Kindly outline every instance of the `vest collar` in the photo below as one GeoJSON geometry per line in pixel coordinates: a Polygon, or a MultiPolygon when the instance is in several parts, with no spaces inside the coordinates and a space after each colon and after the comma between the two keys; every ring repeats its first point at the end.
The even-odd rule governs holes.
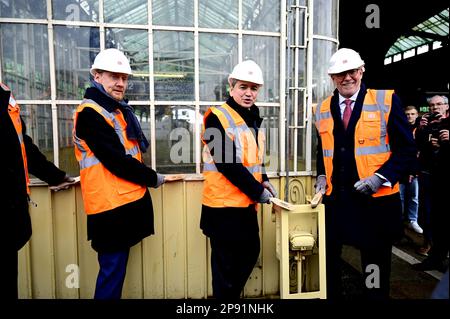
{"type": "Polygon", "coordinates": [[[118,102],[112,98],[109,97],[102,93],[101,91],[94,87],[90,87],[88,88],[87,88],[85,93],[84,98],[91,99],[93,100],[104,108],[110,113],[116,110],[116,109],[120,109],[122,108],[119,102],[118,102]]]}

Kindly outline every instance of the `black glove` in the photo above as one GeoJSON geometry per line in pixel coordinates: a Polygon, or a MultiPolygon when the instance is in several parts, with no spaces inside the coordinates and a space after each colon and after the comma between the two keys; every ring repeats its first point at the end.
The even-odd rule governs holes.
{"type": "Polygon", "coordinates": [[[374,175],[368,177],[360,180],[354,184],[355,189],[359,192],[364,194],[369,195],[376,193],[383,183],[383,179],[378,176],[374,174],[374,175]]]}

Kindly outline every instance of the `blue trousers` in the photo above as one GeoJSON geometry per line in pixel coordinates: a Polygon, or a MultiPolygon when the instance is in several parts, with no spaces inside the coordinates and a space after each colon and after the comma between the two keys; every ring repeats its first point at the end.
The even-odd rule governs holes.
{"type": "Polygon", "coordinates": [[[100,267],[97,278],[94,299],[120,299],[121,297],[124,280],[125,279],[127,263],[129,255],[129,248],[127,250],[109,253],[98,253],[98,260],[100,267]]]}
{"type": "Polygon", "coordinates": [[[402,207],[405,220],[406,218],[410,222],[418,222],[419,202],[419,185],[418,178],[414,177],[410,184],[409,182],[400,184],[400,195],[402,203],[402,207]]]}

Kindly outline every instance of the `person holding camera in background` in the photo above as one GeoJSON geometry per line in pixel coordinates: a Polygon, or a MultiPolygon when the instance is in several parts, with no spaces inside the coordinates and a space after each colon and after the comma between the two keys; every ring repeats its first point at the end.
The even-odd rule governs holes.
{"type": "Polygon", "coordinates": [[[431,225],[432,247],[428,257],[421,263],[413,265],[416,270],[437,270],[444,272],[448,265],[447,256],[449,251],[449,247],[446,232],[449,224],[448,209],[444,206],[447,204],[446,197],[448,192],[446,187],[450,178],[449,159],[450,161],[450,145],[449,140],[450,120],[448,116],[449,108],[448,97],[436,95],[428,99],[431,113],[425,114],[420,121],[419,127],[416,132],[416,141],[419,149],[421,161],[425,163],[429,167],[431,190],[431,225]]]}

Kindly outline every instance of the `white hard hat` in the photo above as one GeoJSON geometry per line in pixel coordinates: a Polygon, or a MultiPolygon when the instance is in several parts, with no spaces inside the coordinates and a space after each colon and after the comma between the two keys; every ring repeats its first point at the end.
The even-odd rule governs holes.
{"type": "Polygon", "coordinates": [[[343,48],[335,52],[330,59],[329,63],[328,74],[335,74],[354,69],[356,69],[364,65],[364,62],[356,51],[347,48],[343,48]]]}
{"type": "Polygon", "coordinates": [[[230,79],[232,78],[237,80],[246,81],[262,85],[264,84],[262,72],[261,68],[252,60],[247,60],[241,62],[235,66],[232,72],[228,78],[230,79]]]}
{"type": "Polygon", "coordinates": [[[110,48],[102,51],[97,55],[91,68],[90,72],[94,77],[96,69],[101,70],[118,73],[122,73],[132,75],[131,67],[128,60],[124,54],[119,50],[114,48],[110,48]]]}

